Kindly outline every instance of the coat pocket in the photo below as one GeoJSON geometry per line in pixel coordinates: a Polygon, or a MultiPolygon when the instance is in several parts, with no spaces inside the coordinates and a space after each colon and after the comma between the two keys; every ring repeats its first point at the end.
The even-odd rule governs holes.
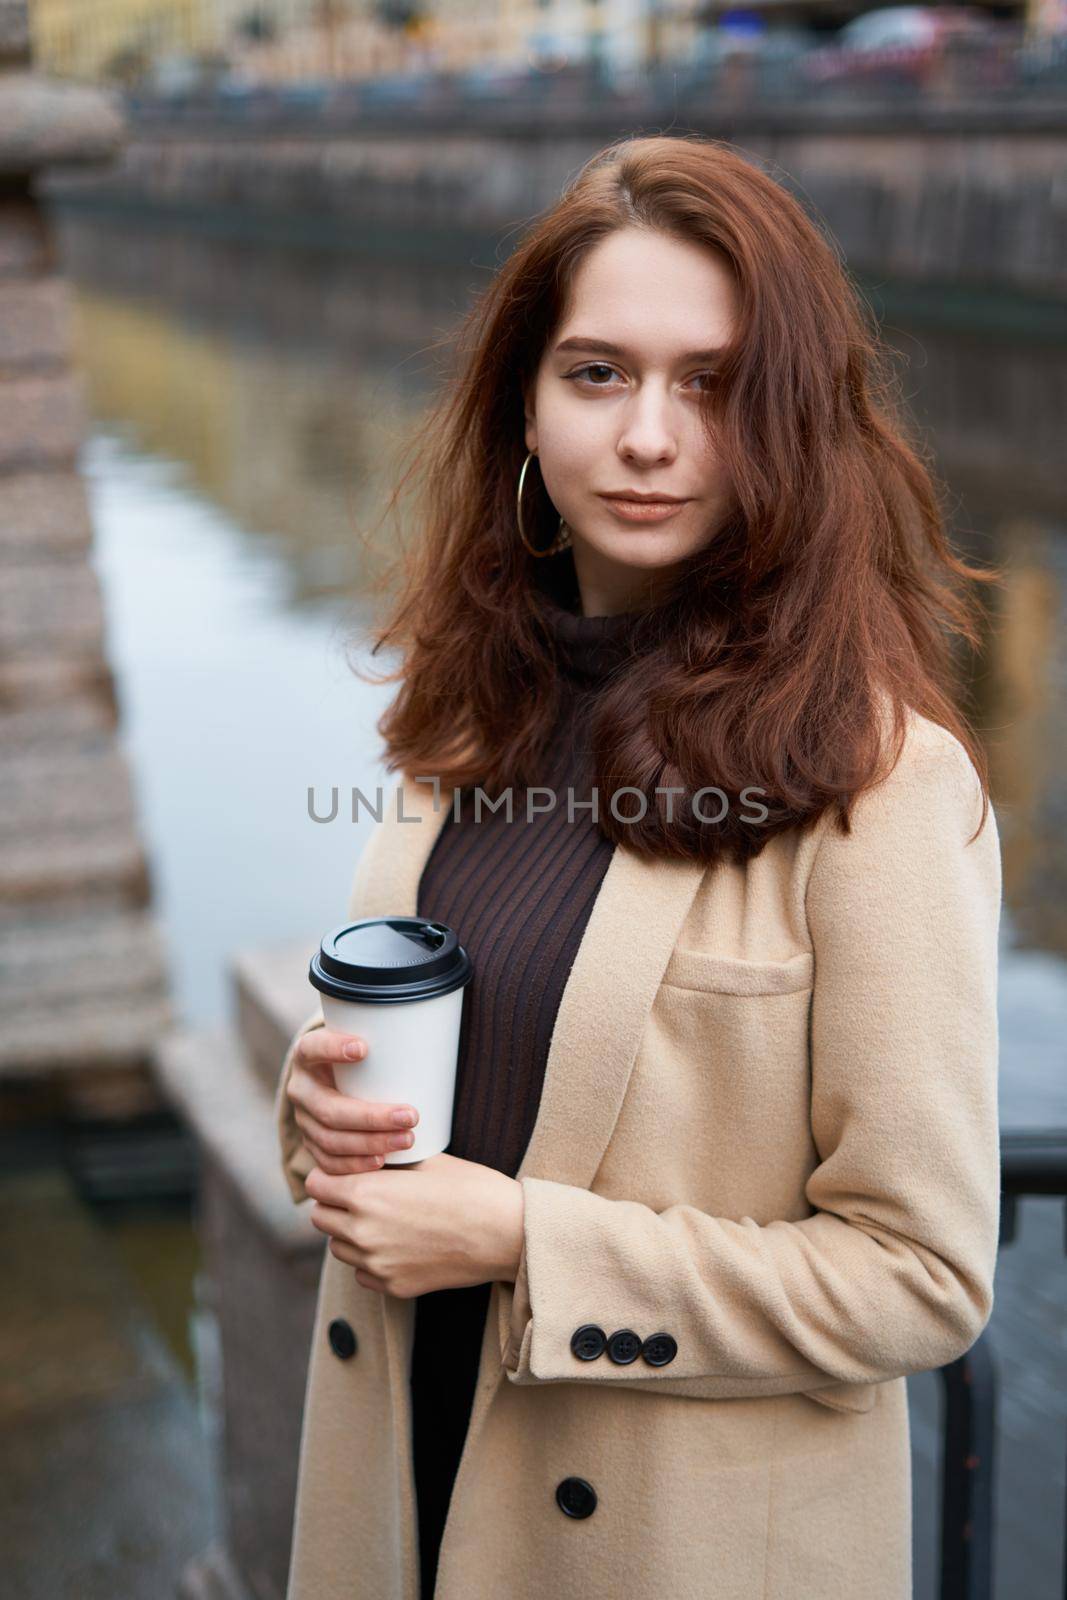
{"type": "MultiPolygon", "coordinates": [[[[804,1129],[809,1118],[808,1017],[813,986],[814,958],[809,950],[780,961],[755,961],[711,953],[695,947],[677,946],[667,961],[653,1008],[654,1042],[650,1044],[653,1062],[667,1055],[684,1067],[677,1079],[684,1092],[678,1103],[663,1104],[662,1124],[672,1127],[680,1117],[718,1129],[733,1128],[749,1153],[752,1182],[742,1183],[743,1203],[751,1206],[766,1159],[780,1156],[784,1128],[804,1129]],[[778,1096],[773,1120],[767,1117],[768,1098],[778,1096]]],[[[807,1147],[790,1152],[798,1161],[809,1159],[807,1147]]]]}
{"type": "Polygon", "coordinates": [[[760,962],[708,954],[697,949],[680,946],[673,951],[663,975],[663,982],[666,986],[697,991],[744,996],[786,994],[810,989],[813,979],[813,956],[811,951],[801,952],[786,961],[760,962]]]}

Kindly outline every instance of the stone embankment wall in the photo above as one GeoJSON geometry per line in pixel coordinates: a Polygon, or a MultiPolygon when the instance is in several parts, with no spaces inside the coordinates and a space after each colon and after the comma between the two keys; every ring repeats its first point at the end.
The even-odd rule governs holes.
{"type": "MultiPolygon", "coordinates": [[[[584,161],[612,137],[656,128],[620,127],[608,117],[587,116],[578,124],[494,125],[483,116],[476,127],[420,120],[334,129],[136,122],[120,159],[107,173],[53,174],[47,189],[57,202],[135,220],[300,245],[319,245],[426,260],[468,259],[472,237],[513,242],[529,219],[551,204],[584,161]]],[[[691,130],[730,140],[786,183],[831,231],[853,272],[877,279],[982,292],[1004,291],[1067,301],[1067,188],[1063,181],[1067,105],[1028,118],[1019,107],[978,118],[943,109],[938,116],[854,112],[846,122],[841,115],[747,113],[705,118],[691,130]]]]}

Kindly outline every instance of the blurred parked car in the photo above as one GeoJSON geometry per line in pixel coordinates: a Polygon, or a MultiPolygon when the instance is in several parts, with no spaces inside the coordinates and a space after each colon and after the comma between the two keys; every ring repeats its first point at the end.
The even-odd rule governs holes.
{"type": "Polygon", "coordinates": [[[810,84],[840,84],[857,85],[873,80],[923,87],[942,74],[948,57],[988,58],[992,71],[986,82],[996,81],[998,61],[1006,74],[1010,70],[1005,46],[1015,41],[1013,31],[973,6],[946,5],[942,6],[894,6],[879,8],[855,18],[841,29],[833,44],[811,51],[800,65],[802,77],[810,84]]]}
{"type": "Polygon", "coordinates": [[[738,55],[757,58],[762,61],[789,60],[810,53],[817,40],[817,35],[811,29],[789,24],[772,24],[759,27],[741,26],[740,21],[732,22],[728,12],[717,27],[706,30],[700,35],[692,56],[694,70],[717,67],[722,61],[738,55]]]}

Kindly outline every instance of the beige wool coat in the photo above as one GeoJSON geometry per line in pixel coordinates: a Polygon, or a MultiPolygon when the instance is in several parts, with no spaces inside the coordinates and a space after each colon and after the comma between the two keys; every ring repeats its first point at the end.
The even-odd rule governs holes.
{"type": "MultiPolygon", "coordinates": [[[[947,1364],[969,1348],[991,1315],[999,1213],[996,985],[1001,876],[995,812],[969,845],[981,811],[977,773],[956,738],[916,714],[894,773],[858,800],[847,837],[827,816],[807,836],[779,835],[746,867],[643,860],[623,846],[614,851],[561,999],[535,1128],[517,1176],[525,1192],[524,1243],[518,1280],[493,1285],[472,1412],[442,1541],[435,1600],[904,1600],[911,1592],[910,1460],[905,1375],[947,1364]],[[579,1358],[571,1336],[585,1326],[637,1334],[637,1359],[579,1358]]],[[[325,1245],[304,1412],[288,1600],[417,1600],[419,1578],[408,1372],[416,1302],[364,1288],[325,1245]],[[357,1336],[354,1357],[335,1355],[326,1330],[340,1317],[357,1336]]],[[[434,808],[432,786],[402,778],[357,861],[350,915],[415,914],[419,876],[449,807],[434,808]]],[[[275,1109],[284,1168],[295,1202],[311,1164],[285,1092],[293,1044],[282,1066],[275,1109]]],[[[319,1006],[298,1031],[323,1024],[319,1006]]]]}

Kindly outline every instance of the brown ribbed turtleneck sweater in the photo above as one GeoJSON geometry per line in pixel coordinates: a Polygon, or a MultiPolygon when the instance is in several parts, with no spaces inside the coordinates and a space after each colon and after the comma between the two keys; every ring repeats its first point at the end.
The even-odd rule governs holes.
{"type": "MultiPolygon", "coordinates": [[[[549,561],[536,578],[549,603],[565,698],[543,777],[536,780],[556,793],[556,807],[527,820],[524,791],[515,787],[513,818],[484,810],[475,824],[472,790],[460,791],[459,814],[446,819],[420,880],[417,913],[453,926],[473,961],[474,975],[467,990],[460,1036],[456,1095],[449,1153],[516,1176],[536,1120],[551,1035],[563,989],[614,848],[584,809],[567,819],[567,787],[573,787],[575,802],[590,798],[594,777],[586,736],[589,712],[606,677],[632,649],[629,632],[635,613],[590,617],[581,614],[570,553],[549,561]]],[[[468,1424],[491,1283],[427,1293],[417,1298],[412,1364],[413,1442],[422,1574],[421,1600],[433,1596],[440,1539],[468,1424]]]]}

